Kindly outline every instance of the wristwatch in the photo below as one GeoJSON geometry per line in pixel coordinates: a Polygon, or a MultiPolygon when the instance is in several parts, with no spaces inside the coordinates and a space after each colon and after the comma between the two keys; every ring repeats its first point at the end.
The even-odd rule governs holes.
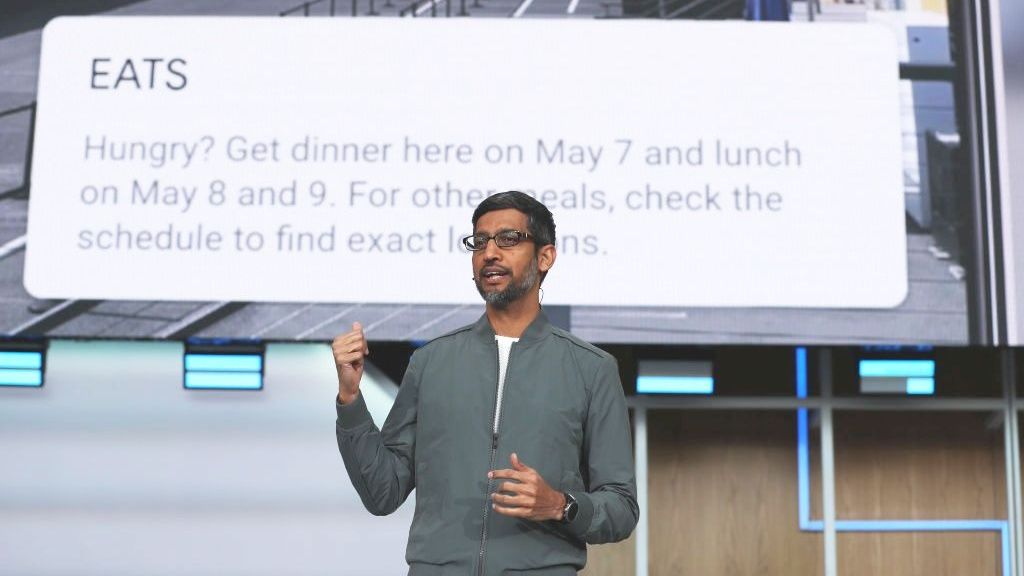
{"type": "Polygon", "coordinates": [[[565,505],[562,516],[561,522],[566,524],[570,523],[575,519],[578,512],[578,503],[569,493],[563,492],[565,499],[565,505]]]}

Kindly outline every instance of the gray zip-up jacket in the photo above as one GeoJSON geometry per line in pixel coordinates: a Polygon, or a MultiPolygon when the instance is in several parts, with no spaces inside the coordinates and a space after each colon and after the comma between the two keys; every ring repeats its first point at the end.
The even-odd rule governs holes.
{"type": "Polygon", "coordinates": [[[494,332],[485,314],[475,323],[432,340],[413,354],[396,399],[381,431],[375,426],[360,394],[351,404],[337,406],[337,441],[349,475],[366,508],[375,515],[388,515],[401,505],[414,487],[418,492],[406,553],[410,576],[574,575],[586,563],[586,545],[627,539],[639,519],[627,408],[614,357],[550,324],[542,311],[512,347],[504,385],[498,384],[498,351],[494,332]],[[505,516],[492,510],[490,497],[499,481],[486,478],[489,470],[511,468],[510,453],[515,452],[523,464],[534,468],[552,488],[572,494],[580,508],[574,522],[534,521],[505,516]]]}

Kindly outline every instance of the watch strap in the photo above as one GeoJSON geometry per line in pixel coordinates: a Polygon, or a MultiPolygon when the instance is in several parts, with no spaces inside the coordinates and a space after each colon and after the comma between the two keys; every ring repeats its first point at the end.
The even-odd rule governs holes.
{"type": "Polygon", "coordinates": [[[566,524],[572,522],[576,517],[578,510],[578,505],[574,497],[567,492],[562,492],[565,499],[565,504],[562,515],[561,522],[566,524]]]}

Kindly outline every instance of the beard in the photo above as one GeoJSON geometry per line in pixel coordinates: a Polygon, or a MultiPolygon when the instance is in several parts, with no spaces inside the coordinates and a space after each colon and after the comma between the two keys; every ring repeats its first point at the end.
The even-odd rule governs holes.
{"type": "Polygon", "coordinates": [[[475,281],[478,291],[486,303],[500,309],[506,308],[529,292],[538,280],[539,276],[539,271],[537,259],[533,258],[522,279],[518,281],[513,277],[505,288],[499,291],[485,291],[482,280],[479,276],[475,281]]]}

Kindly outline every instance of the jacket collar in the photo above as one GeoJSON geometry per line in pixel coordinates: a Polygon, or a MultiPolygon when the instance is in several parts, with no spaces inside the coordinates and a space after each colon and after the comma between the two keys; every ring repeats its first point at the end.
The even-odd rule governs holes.
{"type": "MultiPolygon", "coordinates": [[[[530,344],[541,340],[549,334],[551,330],[550,324],[542,308],[523,333],[519,340],[520,345],[530,344]]],[[[485,312],[474,324],[472,330],[479,338],[488,342],[494,342],[495,332],[489,321],[485,312]]]]}

